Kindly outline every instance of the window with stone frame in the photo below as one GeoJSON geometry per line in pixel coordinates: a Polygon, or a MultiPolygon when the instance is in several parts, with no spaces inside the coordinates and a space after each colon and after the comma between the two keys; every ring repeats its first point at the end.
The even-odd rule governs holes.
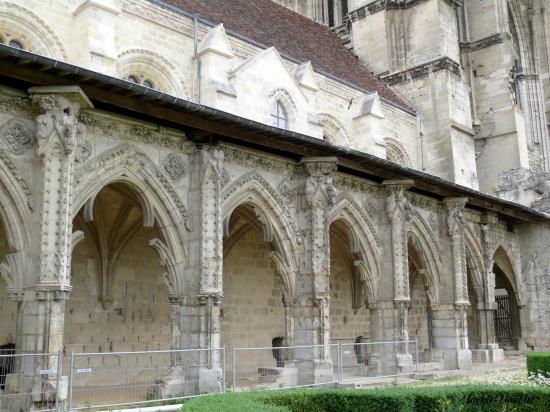
{"type": "Polygon", "coordinates": [[[126,78],[127,81],[133,83],[141,85],[145,87],[153,89],[157,89],[157,88],[154,81],[149,78],[144,74],[129,74],[126,78]]]}
{"type": "Polygon", "coordinates": [[[25,43],[21,40],[21,36],[18,35],[10,31],[4,30],[0,30],[0,44],[3,44],[11,46],[11,47],[20,49],[24,50],[28,50],[28,47],[25,47],[25,43]]]}
{"type": "Polygon", "coordinates": [[[276,127],[284,129],[288,128],[288,117],[287,112],[284,106],[280,100],[278,100],[272,105],[271,116],[271,124],[276,127]]]}

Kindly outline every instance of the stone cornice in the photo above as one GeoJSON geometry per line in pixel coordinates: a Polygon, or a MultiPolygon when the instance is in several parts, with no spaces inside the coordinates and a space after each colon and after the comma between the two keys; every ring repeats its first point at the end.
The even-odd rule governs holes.
{"type": "MultiPolygon", "coordinates": [[[[427,0],[376,0],[364,6],[359,8],[348,14],[348,18],[352,23],[365,17],[383,10],[388,10],[407,9],[429,1],[427,0]]],[[[450,6],[453,7],[458,7],[463,4],[463,0],[442,0],[450,6]]]]}
{"type": "Polygon", "coordinates": [[[475,41],[469,42],[461,42],[460,47],[463,52],[470,52],[489,47],[498,44],[502,43],[510,39],[510,35],[507,33],[498,33],[475,41]]]}
{"type": "Polygon", "coordinates": [[[458,76],[461,74],[461,65],[448,57],[441,57],[441,58],[410,68],[404,70],[397,73],[387,75],[382,77],[383,80],[390,85],[393,85],[408,80],[423,76],[436,71],[443,70],[447,70],[458,76]]]}

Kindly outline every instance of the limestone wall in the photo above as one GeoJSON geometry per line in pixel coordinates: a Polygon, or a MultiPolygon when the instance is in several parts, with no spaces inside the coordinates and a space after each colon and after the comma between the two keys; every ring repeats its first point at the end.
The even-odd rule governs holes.
{"type": "MultiPolygon", "coordinates": [[[[64,346],[66,352],[104,352],[158,350],[169,349],[171,336],[170,323],[170,311],[167,288],[163,276],[163,270],[158,265],[158,258],[155,251],[148,245],[148,241],[158,235],[154,229],[141,229],[123,250],[115,269],[113,282],[109,292],[114,300],[103,303],[100,298],[99,272],[95,246],[90,239],[86,239],[75,251],[73,258],[72,282],[73,288],[71,296],[66,305],[64,346]]],[[[89,238],[90,233],[84,230],[89,238]]]]}

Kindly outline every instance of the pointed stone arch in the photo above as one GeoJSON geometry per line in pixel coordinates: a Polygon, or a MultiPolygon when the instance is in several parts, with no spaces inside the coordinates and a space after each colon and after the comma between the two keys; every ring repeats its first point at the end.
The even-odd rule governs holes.
{"type": "Polygon", "coordinates": [[[262,225],[262,231],[264,235],[264,241],[273,244],[273,249],[268,256],[274,263],[277,271],[284,283],[284,291],[289,294],[289,298],[294,297],[295,287],[295,276],[298,269],[298,257],[301,240],[297,227],[290,216],[283,200],[266,180],[256,172],[251,172],[240,178],[222,192],[222,215],[225,227],[227,228],[230,217],[239,206],[248,206],[253,209],[262,225]]]}
{"type": "Polygon", "coordinates": [[[0,29],[6,29],[11,30],[21,36],[25,46],[29,48],[31,52],[53,58],[58,60],[67,61],[67,55],[62,43],[51,27],[40,17],[27,8],[21,6],[15,2],[4,1],[0,3],[0,29]]]}
{"type": "Polygon", "coordinates": [[[520,287],[514,266],[511,259],[510,260],[510,255],[506,249],[503,245],[497,245],[494,251],[492,261],[492,266],[497,265],[502,271],[506,277],[518,299],[518,302],[521,303],[522,299],[520,291],[520,287]]]}
{"type": "Polygon", "coordinates": [[[472,276],[473,283],[476,290],[478,302],[485,296],[487,292],[486,287],[487,283],[485,277],[486,271],[481,243],[480,243],[472,229],[466,224],[464,232],[464,239],[466,255],[466,261],[467,267],[472,276]]]}
{"type": "Polygon", "coordinates": [[[0,150],[0,221],[4,229],[10,251],[0,263],[0,275],[10,290],[19,290],[26,286],[27,269],[29,264],[26,254],[30,246],[30,230],[29,223],[31,219],[32,195],[28,184],[14,163],[0,150]]]}
{"type": "Polygon", "coordinates": [[[420,263],[423,269],[422,273],[426,282],[428,288],[427,292],[430,299],[431,304],[437,304],[439,301],[440,263],[441,255],[433,233],[429,226],[419,214],[415,213],[411,218],[408,227],[407,239],[413,244],[420,258],[420,263]]]}
{"type": "Polygon", "coordinates": [[[369,217],[364,213],[356,202],[350,196],[342,196],[336,203],[330,211],[328,215],[328,222],[329,226],[336,222],[340,222],[345,226],[349,243],[349,250],[355,260],[354,264],[358,272],[366,283],[367,300],[372,303],[376,301],[377,295],[377,286],[380,270],[380,257],[382,253],[382,247],[379,238],[369,217]]]}
{"type": "Polygon", "coordinates": [[[89,214],[92,209],[94,199],[103,188],[113,183],[122,183],[131,187],[135,192],[139,200],[144,216],[144,227],[151,227],[156,223],[163,239],[152,239],[150,244],[159,252],[161,266],[167,267],[165,278],[171,294],[183,293],[185,289],[184,280],[181,275],[187,262],[188,250],[188,232],[189,228],[187,210],[183,202],[167,178],[153,162],[144,154],[137,151],[129,145],[123,144],[107,151],[77,168],[75,174],[75,192],[73,207],[73,218],[83,206],[84,212],[89,214]]]}

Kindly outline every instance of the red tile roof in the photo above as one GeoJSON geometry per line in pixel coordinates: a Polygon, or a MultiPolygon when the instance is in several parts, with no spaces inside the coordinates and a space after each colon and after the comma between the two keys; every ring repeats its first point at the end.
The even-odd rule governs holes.
{"type": "Polygon", "coordinates": [[[244,36],[267,47],[274,46],[280,53],[285,54],[300,62],[311,61],[314,69],[320,70],[357,86],[370,92],[377,91],[380,96],[404,108],[411,110],[410,106],[405,102],[382,81],[372,74],[362,62],[343,45],[341,39],[326,27],[288,9],[270,0],[164,0],[164,3],[197,15],[216,24],[223,23],[226,29],[244,36]]]}

